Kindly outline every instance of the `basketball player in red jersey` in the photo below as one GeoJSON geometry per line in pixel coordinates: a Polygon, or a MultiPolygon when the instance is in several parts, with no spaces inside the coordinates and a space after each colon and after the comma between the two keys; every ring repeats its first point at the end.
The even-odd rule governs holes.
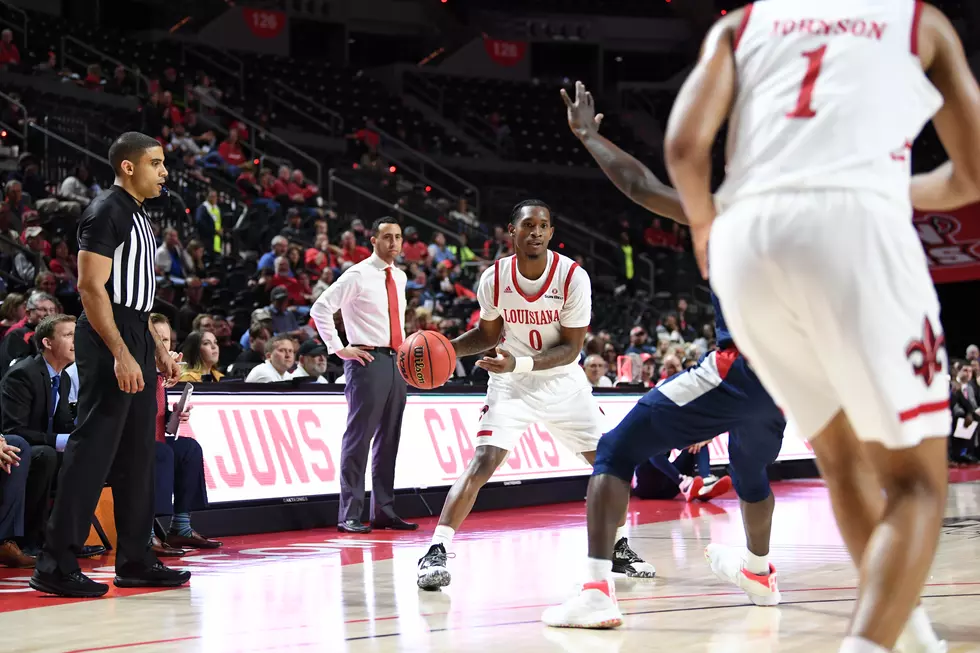
{"type": "MultiPolygon", "coordinates": [[[[912,205],[923,210],[950,208],[977,199],[980,179],[980,90],[970,71],[955,29],[937,9],[913,0],[775,0],[750,5],[723,18],[708,34],[700,61],[681,90],[669,121],[665,151],[668,170],[690,221],[698,265],[719,298],[733,336],[769,392],[812,446],[827,484],[843,539],[861,572],[860,589],[842,653],[880,653],[892,650],[905,625],[930,627],[918,600],[936,549],[946,501],[946,438],[949,428],[947,363],[938,302],[919,239],[911,223],[912,205]],[[952,160],[929,175],[911,178],[910,144],[930,118],[952,160]],[[715,198],[711,191],[711,146],[726,119],[730,120],[726,180],[715,198]],[[856,473],[863,463],[873,466],[871,478],[856,473]]],[[[946,645],[937,643],[905,650],[943,651],[946,645]]]]}
{"type": "MultiPolygon", "coordinates": [[[[451,577],[446,565],[448,548],[456,531],[472,509],[479,490],[508,458],[509,453],[532,424],[541,423],[563,446],[592,464],[604,420],[585,373],[578,363],[592,315],[591,284],[588,274],[569,258],[547,249],[554,232],[549,206],[537,200],[527,200],[514,207],[509,228],[517,254],[497,260],[482,276],[477,293],[481,309],[479,325],[452,341],[458,358],[496,349],[496,357],[486,356],[476,364],[489,372],[488,392],[477,435],[474,457],[449,492],[428,552],[418,561],[417,584],[421,589],[434,590],[449,584],[451,577]]],[[[624,514],[617,530],[613,558],[613,573],[636,577],[654,577],[655,569],[631,550],[626,537],[624,514]]]]}

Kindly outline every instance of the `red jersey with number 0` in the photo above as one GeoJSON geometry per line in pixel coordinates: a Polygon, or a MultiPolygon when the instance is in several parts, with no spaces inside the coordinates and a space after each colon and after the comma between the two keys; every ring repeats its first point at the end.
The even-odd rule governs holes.
{"type": "Polygon", "coordinates": [[[879,192],[909,205],[911,143],[942,104],[942,98],[923,73],[918,56],[918,25],[922,5],[914,0],[765,0],[747,6],[735,40],[737,91],[729,125],[726,178],[718,197],[723,205],[748,196],[763,193],[848,188],[879,192]]]}
{"type": "MultiPolygon", "coordinates": [[[[561,327],[578,328],[589,326],[591,319],[591,286],[588,274],[569,258],[552,251],[547,251],[548,263],[544,274],[536,280],[525,279],[519,272],[515,255],[500,259],[485,271],[480,281],[477,293],[481,308],[481,319],[492,321],[502,317],[504,323],[500,347],[516,357],[533,357],[560,344],[561,327]]],[[[537,375],[550,375],[568,372],[572,368],[578,368],[577,361],[568,365],[533,373],[537,375]]]]}

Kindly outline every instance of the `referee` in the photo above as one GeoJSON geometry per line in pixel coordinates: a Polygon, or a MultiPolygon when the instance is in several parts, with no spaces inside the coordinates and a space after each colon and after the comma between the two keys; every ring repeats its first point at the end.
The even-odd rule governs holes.
{"type": "Polygon", "coordinates": [[[75,556],[86,538],[103,486],[108,478],[113,492],[118,543],[115,566],[117,587],[172,587],[187,583],[191,574],[165,568],[150,551],[147,535],[153,523],[156,395],[156,368],[161,370],[172,386],[180,370],[147,322],[156,291],[154,262],[155,238],[143,202],[161,195],[167,177],[163,150],[155,139],[140,133],[127,132],[110,147],[109,158],[115,174],[115,184],[92,201],[79,220],[78,290],[84,310],[76,326],[75,345],[79,382],[78,424],[67,443],[46,539],[29,585],[36,590],[67,597],[91,597],[105,595],[109,585],[95,582],[81,572],[75,556]]]}

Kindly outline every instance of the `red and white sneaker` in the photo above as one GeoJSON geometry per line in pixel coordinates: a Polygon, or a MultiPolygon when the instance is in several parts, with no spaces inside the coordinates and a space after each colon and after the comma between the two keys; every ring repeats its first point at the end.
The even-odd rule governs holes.
{"type": "Polygon", "coordinates": [[[562,628],[606,629],[619,627],[624,622],[616,600],[613,580],[608,580],[589,582],[582,585],[579,593],[567,600],[563,604],[545,609],[541,620],[548,626],[562,628]]]}
{"type": "Polygon", "coordinates": [[[716,576],[739,587],[747,594],[753,604],[760,606],[774,606],[779,604],[781,597],[778,589],[776,569],[771,563],[768,575],[760,575],[747,571],[744,567],[744,560],[740,551],[734,548],[716,544],[710,544],[705,550],[705,557],[716,576]]]}
{"type": "Polygon", "coordinates": [[[719,478],[714,476],[710,476],[703,479],[703,485],[696,498],[702,501],[708,501],[722,496],[732,490],[733,484],[730,476],[726,476],[719,478]]]}
{"type": "Polygon", "coordinates": [[[682,476],[681,482],[679,486],[679,489],[682,495],[687,502],[691,502],[698,498],[704,483],[703,479],[699,476],[691,477],[682,476]]]}

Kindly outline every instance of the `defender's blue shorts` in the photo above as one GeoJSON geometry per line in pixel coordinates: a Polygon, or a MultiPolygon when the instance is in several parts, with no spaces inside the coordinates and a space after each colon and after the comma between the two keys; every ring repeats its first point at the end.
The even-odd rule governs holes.
{"type": "Polygon", "coordinates": [[[602,436],[597,447],[593,474],[611,474],[628,482],[632,481],[635,467],[652,456],[687,447],[728,432],[731,474],[735,491],[741,499],[753,503],[767,499],[770,493],[766,467],[774,462],[780,451],[786,420],[738,350],[730,348],[709,353],[694,367],[671,377],[647,393],[615,428],[602,436]]]}

